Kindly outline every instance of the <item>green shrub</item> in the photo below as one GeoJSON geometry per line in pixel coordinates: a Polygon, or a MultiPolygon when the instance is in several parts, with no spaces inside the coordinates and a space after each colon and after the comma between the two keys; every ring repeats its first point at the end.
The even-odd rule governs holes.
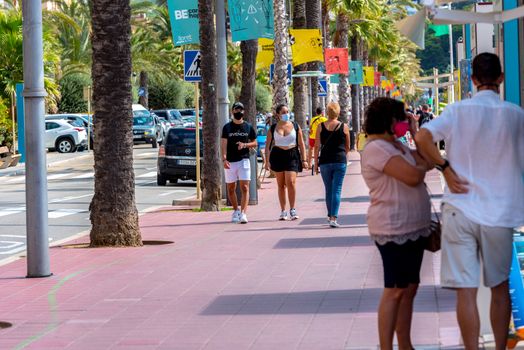
{"type": "Polygon", "coordinates": [[[9,109],[5,101],[0,97],[0,146],[6,146],[10,147],[13,141],[12,134],[12,119],[9,112],[9,109]]]}
{"type": "Polygon", "coordinates": [[[193,101],[194,89],[193,85],[180,80],[174,80],[166,78],[155,78],[150,80],[148,89],[149,97],[149,107],[153,109],[180,108],[193,107],[193,101]]]}
{"type": "Polygon", "coordinates": [[[77,74],[72,74],[63,77],[59,82],[59,87],[61,95],[60,101],[58,103],[58,113],[84,113],[88,111],[87,103],[84,99],[83,94],[83,90],[85,86],[89,86],[91,83],[89,78],[83,75],[77,74]]]}
{"type": "Polygon", "coordinates": [[[257,81],[256,84],[256,108],[258,112],[267,112],[271,111],[272,103],[272,96],[271,92],[266,86],[261,83],[257,81]]]}

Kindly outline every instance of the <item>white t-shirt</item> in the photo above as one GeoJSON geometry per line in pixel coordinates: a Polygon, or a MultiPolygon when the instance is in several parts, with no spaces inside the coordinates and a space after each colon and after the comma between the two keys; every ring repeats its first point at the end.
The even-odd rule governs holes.
{"type": "Polygon", "coordinates": [[[479,224],[495,227],[516,227],[524,225],[524,110],[517,105],[500,100],[499,95],[489,90],[479,91],[473,98],[447,106],[441,116],[422,126],[430,131],[435,141],[445,140],[447,157],[452,167],[458,175],[467,180],[469,192],[465,194],[451,194],[446,186],[443,201],[457,207],[471,220],[479,224]]]}

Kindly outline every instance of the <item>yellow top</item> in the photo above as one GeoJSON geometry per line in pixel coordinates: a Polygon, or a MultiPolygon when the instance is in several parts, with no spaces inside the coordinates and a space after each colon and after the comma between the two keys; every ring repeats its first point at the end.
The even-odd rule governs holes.
{"type": "Polygon", "coordinates": [[[309,134],[309,138],[311,139],[315,139],[316,137],[316,132],[318,125],[328,120],[329,119],[321,114],[320,115],[316,115],[311,121],[310,123],[309,134]]]}

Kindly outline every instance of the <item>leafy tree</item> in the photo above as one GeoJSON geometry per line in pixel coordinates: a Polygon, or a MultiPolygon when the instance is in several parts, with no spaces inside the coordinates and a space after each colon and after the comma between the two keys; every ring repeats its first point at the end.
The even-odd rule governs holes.
{"type": "Polygon", "coordinates": [[[11,146],[13,141],[12,136],[12,120],[9,114],[9,109],[6,104],[4,100],[0,97],[0,146],[11,146]]]}
{"type": "MultiPolygon", "coordinates": [[[[188,84],[191,92],[191,99],[193,99],[194,90],[191,85],[180,80],[176,80],[161,78],[153,78],[149,85],[149,107],[153,109],[178,108],[186,108],[185,92],[188,84]]],[[[193,101],[189,107],[193,107],[193,101]]]]}
{"type": "Polygon", "coordinates": [[[267,86],[257,81],[255,90],[256,94],[256,110],[260,112],[267,112],[271,111],[271,102],[272,104],[271,98],[272,100],[271,92],[267,87],[267,86]]]}

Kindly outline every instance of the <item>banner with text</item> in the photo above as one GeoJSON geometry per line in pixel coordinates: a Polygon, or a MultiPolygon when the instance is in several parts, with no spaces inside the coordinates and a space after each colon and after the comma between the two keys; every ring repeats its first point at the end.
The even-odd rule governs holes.
{"type": "Polygon", "coordinates": [[[289,29],[289,35],[292,53],[292,57],[293,67],[304,63],[324,60],[322,38],[321,33],[319,29],[289,29]]]}
{"type": "Polygon", "coordinates": [[[262,38],[258,40],[258,51],[256,61],[256,70],[260,69],[267,68],[273,63],[274,59],[274,40],[262,38]]]}
{"type": "Polygon", "coordinates": [[[273,4],[273,0],[228,0],[228,9],[230,21],[232,37],[232,41],[243,41],[261,38],[265,38],[274,39],[274,25],[273,4]]]}
{"type": "Polygon", "coordinates": [[[363,84],[363,68],[362,61],[350,61],[349,64],[350,71],[349,74],[349,84],[355,85],[362,84],[363,84]]]}
{"type": "Polygon", "coordinates": [[[325,50],[325,58],[326,74],[348,74],[349,67],[348,64],[348,49],[344,48],[329,48],[325,50]]]}
{"type": "Polygon", "coordinates": [[[372,66],[366,66],[363,68],[364,72],[364,84],[362,85],[369,87],[373,87],[374,85],[374,78],[375,80],[374,71],[374,67],[372,66]]]}
{"type": "Polygon", "coordinates": [[[170,17],[172,36],[173,42],[175,46],[179,46],[187,44],[199,44],[199,29],[198,6],[198,0],[168,0],[168,9],[170,17]]]}

